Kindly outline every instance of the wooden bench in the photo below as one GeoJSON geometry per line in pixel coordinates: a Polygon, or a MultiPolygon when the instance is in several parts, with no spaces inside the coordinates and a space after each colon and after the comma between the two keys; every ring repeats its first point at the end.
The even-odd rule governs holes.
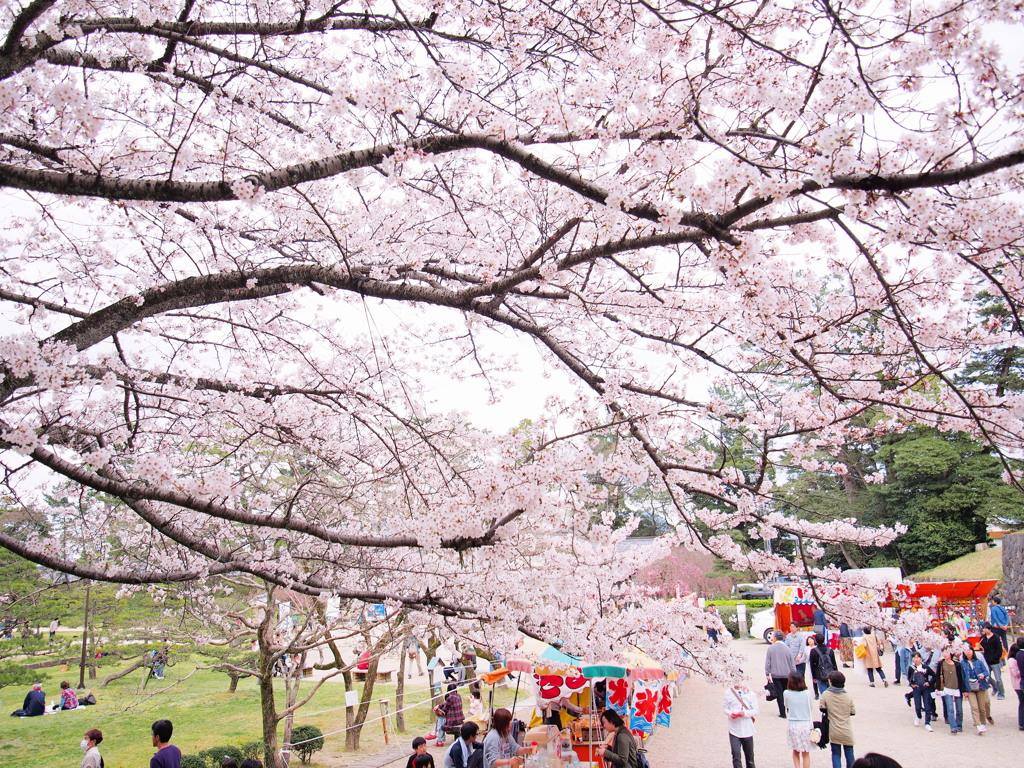
{"type": "MultiPolygon", "coordinates": [[[[391,682],[395,670],[383,670],[377,669],[375,682],[391,682]]],[[[354,679],[357,681],[365,681],[367,676],[367,671],[363,670],[354,670],[354,679]]]]}

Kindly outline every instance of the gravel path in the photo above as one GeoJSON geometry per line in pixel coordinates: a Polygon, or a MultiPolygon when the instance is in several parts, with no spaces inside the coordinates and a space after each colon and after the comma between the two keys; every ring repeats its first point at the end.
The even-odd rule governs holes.
{"type": "MultiPolygon", "coordinates": [[[[892,656],[887,654],[882,658],[891,686],[869,688],[866,674],[859,670],[842,669],[847,676],[847,689],[854,699],[858,714],[853,719],[855,754],[859,756],[872,751],[888,755],[900,762],[903,768],[958,768],[975,765],[1007,768],[1024,765],[1024,732],[1019,731],[1016,724],[1017,697],[1011,690],[1004,701],[992,700],[992,716],[996,722],[981,738],[976,734],[966,701],[964,705],[964,732],[953,736],[940,716],[931,733],[913,725],[913,711],[906,706],[903,694],[909,689],[892,685],[892,656]]],[[[673,726],[657,733],[651,742],[648,755],[653,768],[731,768],[726,717],[721,710],[724,687],[699,679],[689,679],[682,684],[673,708],[673,726]]],[[[758,641],[749,640],[736,643],[736,648],[747,659],[744,668],[750,673],[751,687],[760,693],[761,716],[757,718],[754,741],[756,765],[760,768],[787,768],[792,765],[791,754],[786,745],[786,721],[779,718],[775,702],[765,702],[761,677],[767,645],[758,641]]],[[[828,748],[812,752],[811,763],[818,768],[831,768],[831,754],[828,748]]]]}

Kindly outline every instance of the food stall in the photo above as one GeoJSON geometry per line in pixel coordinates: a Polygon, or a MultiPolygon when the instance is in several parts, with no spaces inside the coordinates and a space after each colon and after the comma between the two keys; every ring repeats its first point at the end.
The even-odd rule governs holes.
{"type": "Polygon", "coordinates": [[[607,706],[622,715],[634,733],[642,738],[651,733],[655,725],[669,726],[670,722],[674,683],[678,676],[674,671],[668,674],[653,660],[636,650],[627,651],[623,656],[625,661],[582,665],[578,659],[537,641],[526,639],[507,663],[509,670],[529,674],[536,703],[566,701],[584,711],[579,717],[573,717],[563,710],[560,714],[561,730],[544,724],[537,706],[525,739],[526,744],[536,741],[543,752],[558,756],[547,758],[551,762],[578,762],[585,768],[604,765],[595,751],[606,739],[600,721],[600,712],[593,707],[595,683],[605,681],[607,706]]]}
{"type": "Polygon", "coordinates": [[[968,640],[976,645],[980,640],[982,623],[986,620],[989,596],[998,584],[998,580],[980,580],[936,582],[921,582],[914,585],[900,585],[898,602],[901,609],[922,609],[921,599],[926,598],[934,598],[936,603],[928,608],[935,630],[940,629],[943,622],[951,621],[952,610],[959,610],[968,624],[968,640]]]}

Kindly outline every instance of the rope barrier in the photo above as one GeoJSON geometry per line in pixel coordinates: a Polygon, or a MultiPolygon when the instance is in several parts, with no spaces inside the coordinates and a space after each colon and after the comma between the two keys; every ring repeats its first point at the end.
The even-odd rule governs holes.
{"type": "MultiPolygon", "coordinates": [[[[291,742],[284,745],[284,747],[293,747],[297,745],[339,734],[353,729],[362,727],[366,722],[342,728],[310,739],[297,742],[291,742]]],[[[401,712],[405,712],[433,701],[433,695],[431,697],[407,706],[393,712],[388,712],[389,716],[397,714],[401,712]]],[[[306,716],[313,716],[343,709],[350,705],[341,705],[341,706],[321,711],[316,713],[310,713],[306,716]]],[[[459,686],[467,686],[472,683],[480,680],[479,677],[456,684],[459,686]]],[[[391,701],[389,699],[379,699],[374,701],[360,702],[360,705],[364,704],[378,703],[385,700],[391,701]]],[[[416,689],[419,690],[432,690],[430,689],[416,689]]]]}

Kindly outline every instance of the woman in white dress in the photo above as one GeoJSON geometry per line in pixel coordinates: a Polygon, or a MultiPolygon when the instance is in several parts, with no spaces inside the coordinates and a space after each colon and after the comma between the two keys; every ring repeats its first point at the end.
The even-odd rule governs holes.
{"type": "Polygon", "coordinates": [[[787,742],[792,752],[794,768],[810,768],[810,752],[812,748],[810,737],[812,726],[811,714],[812,710],[812,696],[807,687],[804,677],[795,671],[789,675],[787,688],[784,692],[784,701],[788,720],[787,742]]]}

